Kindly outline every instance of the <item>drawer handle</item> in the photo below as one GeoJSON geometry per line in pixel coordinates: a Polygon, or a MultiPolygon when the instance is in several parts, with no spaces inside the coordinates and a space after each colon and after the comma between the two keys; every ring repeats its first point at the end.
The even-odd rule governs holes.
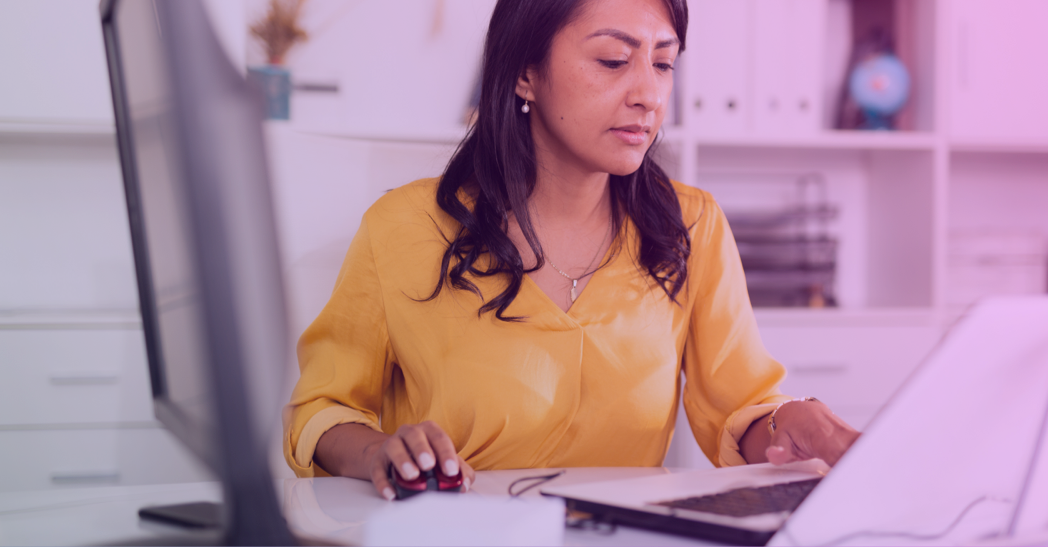
{"type": "Polygon", "coordinates": [[[88,471],[84,472],[51,473],[51,481],[55,484],[107,484],[118,483],[120,478],[119,472],[113,471],[88,471]]]}
{"type": "Polygon", "coordinates": [[[54,385],[93,385],[116,384],[119,379],[119,375],[112,373],[84,373],[60,372],[58,373],[52,373],[49,377],[50,383],[54,385]]]}
{"type": "Polygon", "coordinates": [[[844,363],[828,363],[824,364],[801,364],[790,367],[787,371],[799,375],[838,375],[847,373],[849,369],[848,365],[844,363]]]}

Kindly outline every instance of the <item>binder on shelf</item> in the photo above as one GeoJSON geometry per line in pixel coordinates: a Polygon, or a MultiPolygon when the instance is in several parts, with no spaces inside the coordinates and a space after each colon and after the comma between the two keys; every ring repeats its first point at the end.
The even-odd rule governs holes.
{"type": "Polygon", "coordinates": [[[752,135],[780,135],[815,134],[822,126],[822,72],[826,5],[823,0],[690,0],[689,46],[686,53],[689,69],[686,73],[689,95],[685,105],[693,122],[692,131],[698,136],[719,138],[752,135]]]}

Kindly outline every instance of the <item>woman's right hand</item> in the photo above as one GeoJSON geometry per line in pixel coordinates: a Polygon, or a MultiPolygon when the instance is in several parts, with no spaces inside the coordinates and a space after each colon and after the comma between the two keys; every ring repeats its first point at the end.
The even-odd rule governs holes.
{"type": "Polygon", "coordinates": [[[395,492],[387,474],[390,466],[394,466],[405,479],[413,480],[423,471],[428,471],[439,464],[444,474],[448,476],[456,476],[461,470],[463,477],[463,491],[468,490],[475,478],[475,471],[457,453],[451,440],[437,424],[431,421],[427,421],[420,424],[403,425],[391,436],[371,443],[364,450],[365,461],[368,463],[370,478],[379,494],[388,500],[395,498],[395,492]]]}

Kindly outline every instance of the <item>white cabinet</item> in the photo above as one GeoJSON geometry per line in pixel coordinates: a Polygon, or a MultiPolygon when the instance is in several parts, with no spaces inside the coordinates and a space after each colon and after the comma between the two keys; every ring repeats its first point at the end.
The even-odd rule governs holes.
{"type": "Polygon", "coordinates": [[[137,484],[208,480],[206,470],[154,418],[143,336],[138,318],[137,295],[126,210],[112,135],[101,133],[43,135],[0,126],[0,471],[0,490],[56,488],[96,484],[137,484]]]}
{"type": "Polygon", "coordinates": [[[951,13],[948,28],[950,43],[950,137],[960,143],[1042,143],[1048,140],[1048,35],[1044,28],[1048,15],[1048,3],[1041,0],[955,0],[947,3],[951,13]]]}
{"type": "Polygon", "coordinates": [[[816,327],[792,325],[788,322],[765,320],[761,326],[761,336],[769,352],[787,368],[788,375],[781,388],[784,393],[797,397],[814,396],[824,402],[848,423],[861,430],[866,427],[873,416],[928,354],[940,339],[942,330],[929,313],[891,314],[880,317],[841,318],[837,324],[816,327]]]}
{"type": "Polygon", "coordinates": [[[143,337],[140,329],[99,329],[85,324],[81,329],[0,329],[0,350],[5,366],[0,372],[0,426],[74,424],[113,425],[123,422],[150,423],[154,421],[143,337]]]}
{"type": "Polygon", "coordinates": [[[19,491],[97,485],[131,485],[207,481],[213,479],[207,470],[166,430],[153,427],[143,428],[123,427],[118,428],[43,429],[29,430],[0,430],[0,464],[5,472],[0,475],[0,491],[19,491]]]}

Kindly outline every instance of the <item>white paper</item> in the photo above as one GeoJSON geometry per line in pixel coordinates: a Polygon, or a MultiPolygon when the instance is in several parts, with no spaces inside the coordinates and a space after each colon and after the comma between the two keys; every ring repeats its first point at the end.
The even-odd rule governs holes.
{"type": "Polygon", "coordinates": [[[372,515],[365,526],[364,545],[389,546],[558,546],[563,545],[565,505],[561,499],[547,498],[516,499],[466,494],[425,493],[406,500],[392,503],[372,515]]]}

